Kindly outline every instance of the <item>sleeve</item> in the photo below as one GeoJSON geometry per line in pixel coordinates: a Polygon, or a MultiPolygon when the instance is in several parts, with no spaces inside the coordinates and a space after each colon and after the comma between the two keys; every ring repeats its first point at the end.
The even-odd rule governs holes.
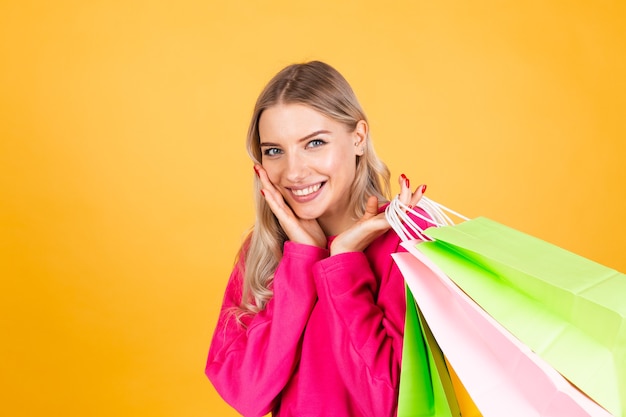
{"type": "Polygon", "coordinates": [[[205,372],[222,398],[242,414],[248,416],[263,416],[272,410],[278,396],[290,378],[299,360],[303,331],[317,298],[312,272],[314,264],[329,255],[326,249],[286,241],[284,252],[273,279],[273,296],[264,309],[252,317],[247,317],[246,326],[242,326],[232,315],[231,311],[241,303],[242,269],[236,267],[231,275],[225,294],[224,301],[209,351],[205,372]]]}
{"type": "Polygon", "coordinates": [[[366,255],[361,252],[351,252],[333,256],[318,263],[314,272],[319,299],[317,309],[323,311],[333,336],[329,338],[334,353],[345,365],[341,370],[346,386],[350,390],[352,396],[364,404],[362,409],[368,411],[372,417],[395,415],[396,411],[403,339],[405,306],[404,280],[393,262],[378,258],[384,266],[382,279],[377,279],[366,255]]]}

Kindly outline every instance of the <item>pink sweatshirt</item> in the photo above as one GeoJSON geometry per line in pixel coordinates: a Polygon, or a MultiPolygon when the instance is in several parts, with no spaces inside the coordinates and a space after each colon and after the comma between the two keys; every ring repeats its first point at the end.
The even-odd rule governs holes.
{"type": "Polygon", "coordinates": [[[240,304],[242,279],[240,266],[235,268],[228,283],[221,312],[210,348],[205,372],[223,399],[245,416],[263,416],[271,411],[273,415],[282,417],[333,416],[361,416],[384,417],[396,414],[405,312],[405,290],[403,278],[389,254],[404,250],[399,247],[399,237],[391,230],[375,240],[364,252],[353,252],[330,256],[326,249],[290,242],[284,244],[283,257],[275,273],[273,287],[274,294],[264,310],[253,316],[244,318],[247,328],[242,327],[227,310],[240,304]]]}

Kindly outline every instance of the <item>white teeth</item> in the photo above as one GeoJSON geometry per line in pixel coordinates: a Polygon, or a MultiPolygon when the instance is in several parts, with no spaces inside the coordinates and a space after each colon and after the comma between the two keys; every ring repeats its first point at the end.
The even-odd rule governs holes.
{"type": "Polygon", "coordinates": [[[306,196],[315,192],[320,189],[321,185],[322,184],[316,184],[303,189],[297,189],[299,190],[293,189],[292,192],[297,196],[306,196]]]}

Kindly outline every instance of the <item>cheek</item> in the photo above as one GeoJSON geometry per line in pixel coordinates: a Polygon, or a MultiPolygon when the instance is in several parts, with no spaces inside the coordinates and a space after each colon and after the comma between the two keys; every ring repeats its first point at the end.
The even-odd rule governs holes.
{"type": "Polygon", "coordinates": [[[326,165],[326,170],[335,174],[336,175],[340,175],[344,177],[350,177],[350,179],[354,177],[356,172],[356,161],[354,155],[347,154],[343,154],[334,158],[330,158],[325,161],[326,165]]]}
{"type": "Polygon", "coordinates": [[[267,163],[262,163],[262,166],[271,182],[274,183],[279,179],[279,170],[276,164],[265,162],[267,163]]]}

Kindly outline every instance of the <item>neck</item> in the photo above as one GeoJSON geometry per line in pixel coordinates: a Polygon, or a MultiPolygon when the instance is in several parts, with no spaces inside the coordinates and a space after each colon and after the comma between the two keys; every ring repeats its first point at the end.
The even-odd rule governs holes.
{"type": "Polygon", "coordinates": [[[356,222],[352,216],[351,212],[347,213],[345,212],[340,216],[326,216],[318,218],[317,220],[320,226],[324,232],[326,236],[336,236],[353,226],[356,222]]]}

